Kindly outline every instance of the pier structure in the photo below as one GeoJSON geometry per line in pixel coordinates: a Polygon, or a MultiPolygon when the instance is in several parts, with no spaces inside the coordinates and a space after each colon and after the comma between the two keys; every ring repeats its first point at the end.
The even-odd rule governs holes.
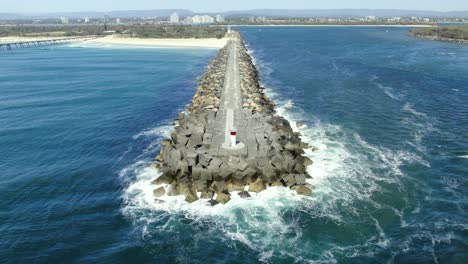
{"type": "Polygon", "coordinates": [[[205,199],[212,205],[219,203],[227,203],[231,198],[232,192],[236,192],[241,198],[249,198],[251,194],[263,191],[270,187],[282,187],[289,188],[303,195],[310,195],[313,187],[305,181],[310,177],[305,168],[312,164],[311,160],[303,155],[305,149],[310,147],[301,141],[299,133],[294,132],[287,120],[276,114],[273,103],[267,96],[260,85],[259,74],[238,32],[232,31],[230,40],[208,67],[206,73],[199,79],[199,86],[192,100],[192,104],[174,121],[174,130],[171,134],[171,138],[163,141],[160,154],[156,158],[157,163],[150,165],[163,173],[151,183],[159,187],[153,191],[156,198],[166,195],[173,196],[184,195],[187,202],[194,202],[200,199],[205,199]]]}
{"type": "Polygon", "coordinates": [[[81,41],[86,41],[91,39],[95,39],[97,37],[91,36],[88,36],[84,37],[76,37],[58,38],[40,39],[28,41],[9,42],[3,43],[0,42],[0,51],[7,51],[20,48],[25,48],[36,47],[47,46],[67,44],[72,42],[81,41]]]}

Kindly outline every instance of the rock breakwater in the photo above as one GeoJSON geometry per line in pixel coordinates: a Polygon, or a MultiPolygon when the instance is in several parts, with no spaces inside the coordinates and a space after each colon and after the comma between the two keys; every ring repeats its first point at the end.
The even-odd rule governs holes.
{"type": "Polygon", "coordinates": [[[304,156],[304,149],[310,147],[301,141],[299,133],[295,133],[287,120],[275,113],[275,104],[264,94],[264,88],[260,86],[260,76],[239,34],[235,32],[231,36],[232,40],[222,49],[208,67],[206,73],[200,78],[199,85],[190,105],[174,121],[174,128],[170,139],[163,141],[160,153],[152,166],[160,169],[163,174],[151,183],[160,186],[154,190],[155,197],[183,195],[188,203],[204,198],[212,205],[227,203],[231,198],[231,193],[236,192],[241,198],[247,198],[270,187],[280,186],[293,189],[299,194],[310,195],[313,187],[305,182],[310,177],[306,171],[306,166],[313,164],[311,160],[304,156]],[[240,151],[223,151],[218,139],[223,137],[224,131],[221,122],[225,110],[221,104],[223,97],[230,96],[225,90],[228,63],[237,63],[242,101],[242,109],[236,113],[236,125],[239,129],[239,140],[247,145],[240,151]],[[237,54],[236,59],[230,59],[229,53],[234,50],[237,54]]]}

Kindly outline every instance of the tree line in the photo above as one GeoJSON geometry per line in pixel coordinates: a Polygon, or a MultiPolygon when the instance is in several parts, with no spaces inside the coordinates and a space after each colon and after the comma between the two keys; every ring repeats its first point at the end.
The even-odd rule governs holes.
{"type": "Polygon", "coordinates": [[[453,25],[454,26],[442,26],[426,28],[421,28],[415,29],[411,31],[411,34],[418,37],[425,37],[444,38],[458,40],[468,40],[468,26],[460,26],[462,25],[457,26],[453,25]]]}
{"type": "Polygon", "coordinates": [[[128,37],[143,38],[223,38],[226,33],[226,29],[224,27],[216,26],[200,26],[178,25],[113,25],[105,29],[104,26],[94,25],[88,25],[86,26],[4,26],[0,27],[0,37],[13,36],[28,36],[32,37],[39,36],[86,36],[91,35],[98,36],[102,36],[115,33],[124,35],[128,37]]]}

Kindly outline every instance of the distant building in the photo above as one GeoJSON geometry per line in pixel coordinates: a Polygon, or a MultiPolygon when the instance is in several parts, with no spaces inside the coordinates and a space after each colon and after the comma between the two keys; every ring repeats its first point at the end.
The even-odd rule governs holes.
{"type": "Polygon", "coordinates": [[[215,22],[215,19],[213,17],[206,15],[197,15],[192,17],[191,18],[191,23],[189,24],[211,24],[215,22]]]}
{"type": "Polygon", "coordinates": [[[89,23],[90,22],[90,18],[89,17],[85,17],[84,19],[84,23],[89,23]]]}
{"type": "Polygon", "coordinates": [[[69,24],[69,18],[67,17],[61,17],[60,19],[62,24],[69,24]]]}
{"type": "Polygon", "coordinates": [[[107,24],[108,24],[110,20],[109,21],[109,16],[110,15],[106,14],[104,16],[104,23],[107,24]]]}
{"type": "Polygon", "coordinates": [[[216,15],[216,22],[221,23],[225,22],[225,17],[222,15],[216,15]]]}
{"type": "Polygon", "coordinates": [[[186,17],[184,21],[185,24],[189,24],[189,25],[193,24],[193,18],[191,17],[186,17]]]}
{"type": "Polygon", "coordinates": [[[121,22],[120,18],[117,18],[116,20],[116,24],[121,24],[121,22]]]}
{"type": "Polygon", "coordinates": [[[376,16],[366,16],[366,18],[365,16],[366,20],[371,21],[375,21],[376,20],[376,16]]]}
{"type": "Polygon", "coordinates": [[[266,17],[265,16],[261,16],[256,18],[256,22],[262,23],[266,22],[266,17]]]}
{"type": "Polygon", "coordinates": [[[249,22],[254,23],[255,21],[255,17],[251,16],[253,17],[249,17],[249,22]]]}
{"type": "Polygon", "coordinates": [[[176,13],[172,13],[174,14],[171,14],[170,18],[170,22],[175,24],[178,23],[179,23],[179,15],[176,13]]]}

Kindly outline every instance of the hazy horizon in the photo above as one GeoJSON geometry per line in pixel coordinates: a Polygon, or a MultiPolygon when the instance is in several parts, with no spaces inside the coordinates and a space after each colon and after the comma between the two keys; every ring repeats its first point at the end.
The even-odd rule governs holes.
{"type": "Polygon", "coordinates": [[[439,11],[439,12],[462,11],[468,10],[468,1],[462,3],[457,0],[449,0],[442,2],[434,0],[429,0],[422,4],[417,0],[398,0],[390,2],[386,2],[366,0],[350,3],[344,0],[330,0],[325,3],[321,2],[315,3],[306,0],[272,1],[260,0],[255,2],[244,0],[239,0],[235,3],[226,1],[204,0],[200,0],[196,2],[187,0],[175,0],[170,2],[162,1],[139,0],[129,1],[118,0],[114,1],[107,0],[99,1],[84,0],[77,2],[54,0],[35,1],[29,0],[17,0],[15,1],[2,1],[2,9],[1,13],[18,13],[29,14],[67,12],[101,12],[116,11],[139,10],[183,9],[198,12],[220,12],[259,9],[317,10],[336,9],[379,9],[402,10],[439,11]]]}

